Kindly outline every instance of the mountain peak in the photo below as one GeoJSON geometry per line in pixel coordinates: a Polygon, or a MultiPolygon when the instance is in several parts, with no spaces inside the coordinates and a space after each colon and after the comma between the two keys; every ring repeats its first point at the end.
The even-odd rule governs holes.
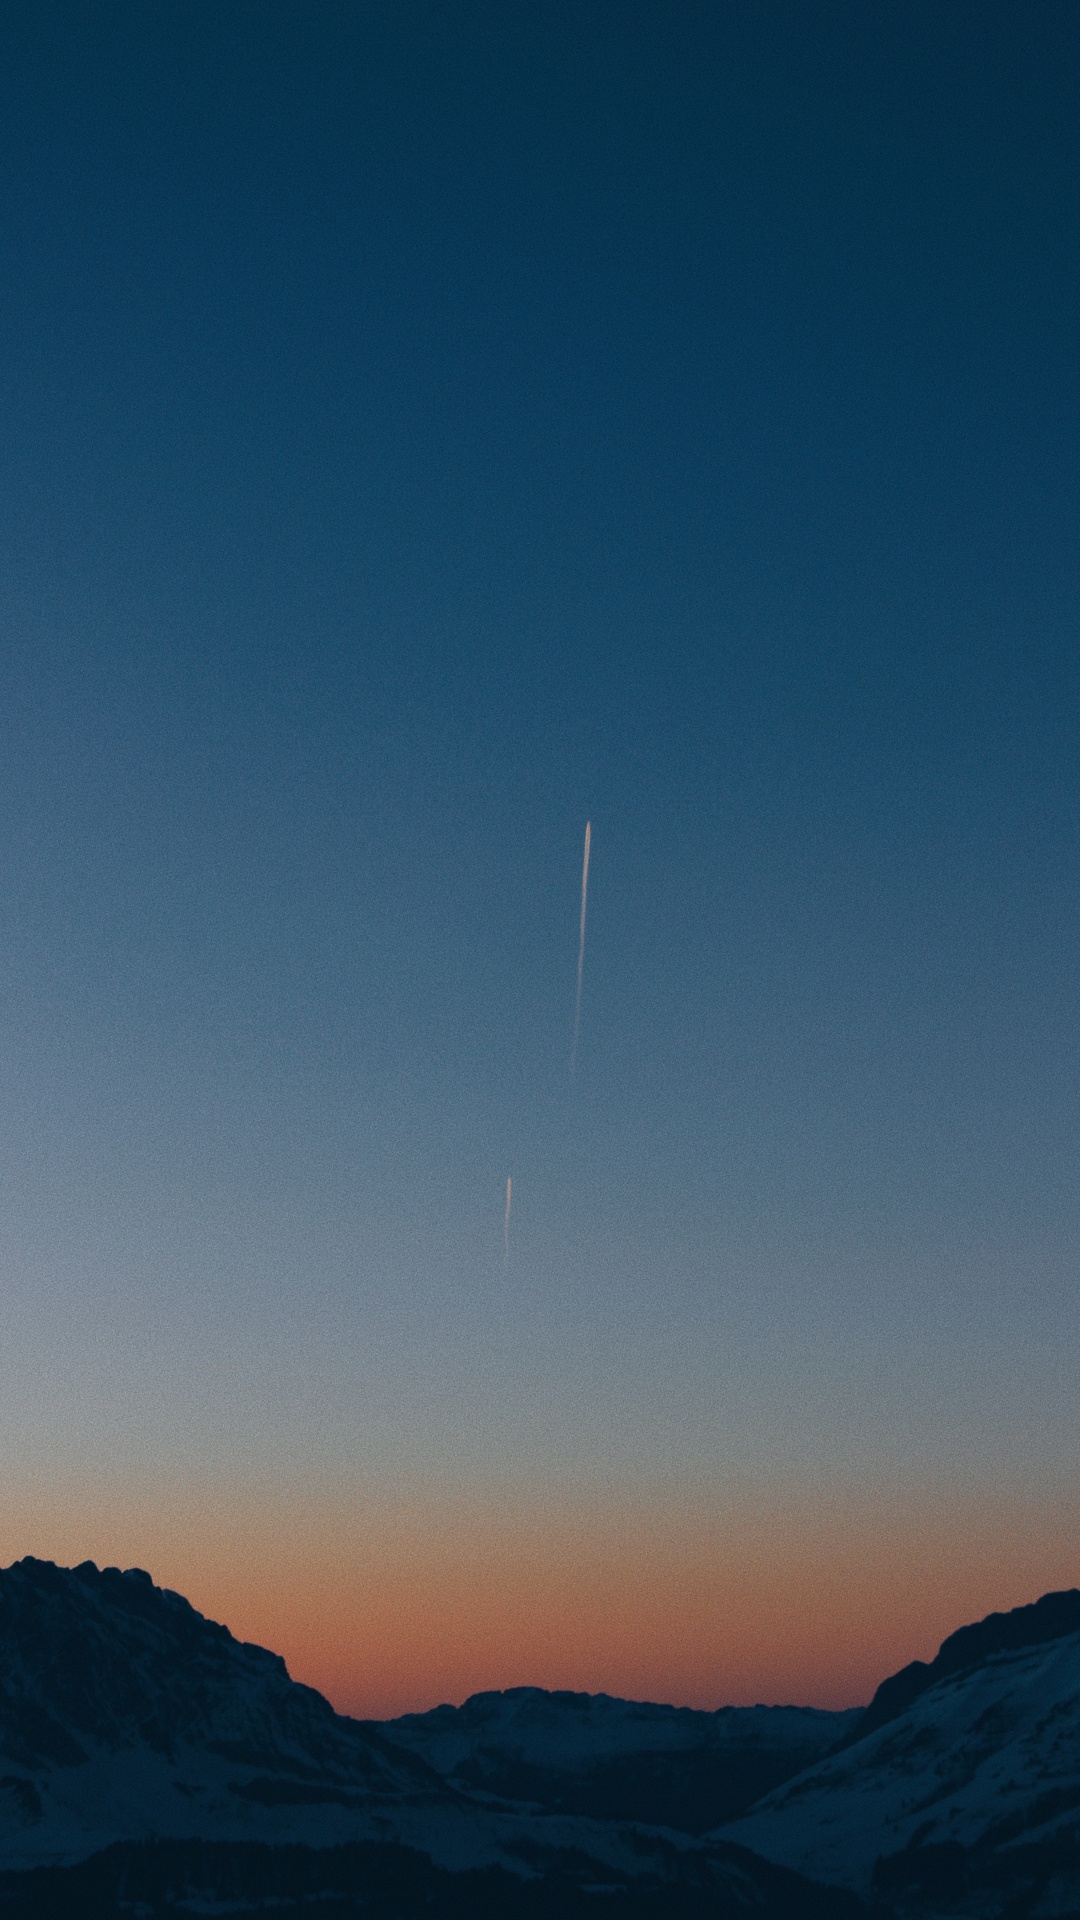
{"type": "Polygon", "coordinates": [[[996,1612],[947,1636],[933,1662],[914,1661],[881,1683],[849,1740],[858,1740],[901,1715],[920,1695],[946,1677],[976,1668],[996,1655],[1048,1643],[1080,1631],[1080,1590],[1072,1589],[1047,1593],[1035,1602],[1004,1612],[996,1612]]]}
{"type": "MultiPolygon", "coordinates": [[[[675,1913],[723,1910],[769,1920],[835,1912],[832,1896],[727,1844],[606,1810],[542,1808],[449,1778],[386,1727],[340,1717],[317,1692],[291,1680],[280,1657],[240,1641],[138,1569],[100,1568],[90,1560],[71,1570],[29,1557],[0,1572],[0,1907],[31,1913],[134,1911],[129,1887],[161,1874],[195,1888],[200,1911],[236,1905],[238,1887],[251,1893],[250,1911],[300,1877],[312,1895],[304,1910],[362,1911],[382,1920],[422,1911],[544,1916],[641,1912],[635,1890],[642,1882],[675,1913]],[[358,1887],[356,1906],[340,1904],[343,1876],[358,1887]],[[91,1875],[102,1875],[114,1892],[91,1898],[91,1875]],[[627,1900],[617,1910],[609,1903],[621,1889],[627,1900]]],[[[547,1696],[524,1688],[510,1699],[514,1711],[537,1716],[547,1696]]],[[[146,1911],[192,1912],[184,1903],[146,1911]]]]}

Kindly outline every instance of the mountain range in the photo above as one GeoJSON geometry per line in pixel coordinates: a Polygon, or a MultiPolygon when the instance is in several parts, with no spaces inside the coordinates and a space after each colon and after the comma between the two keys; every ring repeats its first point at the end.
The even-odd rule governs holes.
{"type": "Polygon", "coordinates": [[[1060,1593],[953,1633],[932,1663],[916,1663],[885,1680],[868,1707],[838,1714],[797,1707],[724,1708],[715,1713],[523,1687],[379,1724],[338,1715],[317,1692],[292,1680],[279,1656],[241,1642],[140,1571],[23,1560],[0,1573],[0,1920],[226,1913],[408,1920],[414,1915],[478,1917],[729,1920],[960,1920],[1060,1920],[1080,1915],[1080,1592],[1060,1593]]]}

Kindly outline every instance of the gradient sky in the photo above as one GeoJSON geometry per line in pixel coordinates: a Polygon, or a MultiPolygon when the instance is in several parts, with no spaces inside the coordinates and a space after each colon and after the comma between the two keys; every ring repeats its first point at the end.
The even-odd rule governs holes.
{"type": "Polygon", "coordinates": [[[1080,12],[1072,3],[561,0],[201,5],[9,0],[0,29],[0,1554],[139,1563],[357,1711],[387,1712],[528,1681],[696,1702],[791,1697],[846,1705],[967,1618],[1080,1580],[1080,538],[1080,12]],[[593,839],[580,1046],[569,1082],[585,820],[593,839]]]}

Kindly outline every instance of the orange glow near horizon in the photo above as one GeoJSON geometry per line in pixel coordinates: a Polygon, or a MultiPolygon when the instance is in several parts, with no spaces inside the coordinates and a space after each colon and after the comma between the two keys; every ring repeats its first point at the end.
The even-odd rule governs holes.
{"type": "Polygon", "coordinates": [[[945,1634],[988,1611],[1020,1604],[1078,1580],[1077,1504],[1058,1498],[875,1494],[795,1497],[772,1488],[715,1501],[585,1495],[558,1501],[506,1490],[471,1500],[415,1494],[392,1501],[347,1492],[156,1492],[130,1486],[125,1493],[87,1486],[79,1504],[46,1489],[4,1507],[0,1546],[3,1564],[28,1552],[64,1563],[139,1564],[236,1634],[283,1652],[293,1677],[317,1687],[342,1711],[379,1718],[461,1699],[476,1691],[531,1683],[707,1707],[762,1701],[844,1706],[866,1701],[882,1678],[914,1657],[930,1658],[945,1634]]]}

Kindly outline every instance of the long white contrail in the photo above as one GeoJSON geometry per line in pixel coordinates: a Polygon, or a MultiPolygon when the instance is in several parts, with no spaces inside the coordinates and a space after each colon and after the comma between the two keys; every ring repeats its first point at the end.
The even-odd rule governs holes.
{"type": "Polygon", "coordinates": [[[508,1262],[509,1246],[509,1232],[512,1192],[512,1180],[509,1175],[507,1179],[504,1224],[504,1263],[508,1262]]]}
{"type": "Polygon", "coordinates": [[[575,1073],[580,1023],[586,924],[587,890],[591,835],[591,822],[587,822],[585,832],[581,898],[579,946],[574,1025],[570,1072],[572,1081],[575,1073]]]}

